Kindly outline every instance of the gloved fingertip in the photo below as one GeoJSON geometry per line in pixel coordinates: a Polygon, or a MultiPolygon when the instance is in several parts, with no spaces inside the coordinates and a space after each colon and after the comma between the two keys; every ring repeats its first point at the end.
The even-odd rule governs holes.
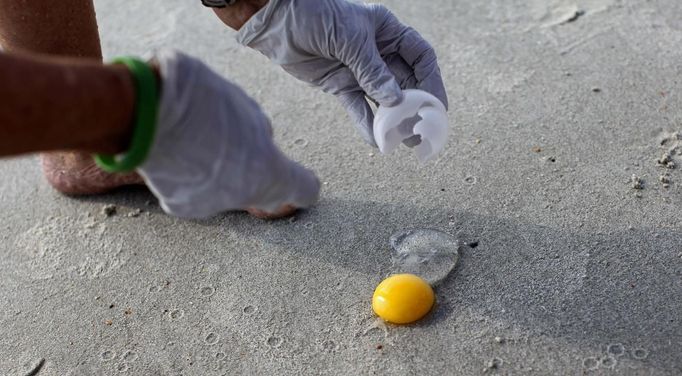
{"type": "Polygon", "coordinates": [[[447,110],[449,109],[449,99],[443,82],[441,76],[434,76],[430,80],[421,82],[418,86],[419,89],[429,92],[441,101],[447,110]]]}
{"type": "Polygon", "coordinates": [[[437,96],[440,101],[444,104],[446,111],[449,110],[449,101],[446,93],[441,96],[437,96]]]}
{"type": "Polygon", "coordinates": [[[374,98],[380,105],[388,107],[393,107],[398,105],[403,102],[404,96],[403,91],[400,86],[394,78],[385,84],[386,88],[382,90],[382,98],[374,98]]]}
{"type": "Polygon", "coordinates": [[[293,200],[296,207],[303,208],[309,207],[316,203],[319,199],[321,187],[320,181],[312,170],[307,169],[297,164],[294,165],[295,172],[296,186],[293,200]]]}
{"type": "Polygon", "coordinates": [[[438,80],[438,84],[434,94],[443,104],[447,111],[449,108],[449,100],[447,92],[444,84],[442,80],[439,76],[438,80]]]}
{"type": "Polygon", "coordinates": [[[379,148],[375,140],[373,133],[373,127],[366,124],[356,124],[356,128],[357,128],[364,142],[369,145],[375,148],[379,148]]]}

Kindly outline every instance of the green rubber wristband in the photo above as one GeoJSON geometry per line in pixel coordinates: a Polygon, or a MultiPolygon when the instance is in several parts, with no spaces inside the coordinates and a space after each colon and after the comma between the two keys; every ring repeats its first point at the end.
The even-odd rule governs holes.
{"type": "Polygon", "coordinates": [[[113,60],[112,63],[125,65],[132,74],[136,91],[135,116],[134,128],[129,150],[125,154],[119,155],[108,155],[96,154],[94,158],[97,165],[105,171],[112,173],[120,173],[131,172],[144,163],[151,149],[155,135],[159,103],[159,96],[156,75],[148,64],[135,58],[129,57],[121,57],[113,60]]]}

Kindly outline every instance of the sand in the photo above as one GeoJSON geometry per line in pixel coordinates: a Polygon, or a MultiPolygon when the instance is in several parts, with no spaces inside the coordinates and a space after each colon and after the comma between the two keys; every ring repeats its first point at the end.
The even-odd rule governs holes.
{"type": "Polygon", "coordinates": [[[682,171],[656,163],[671,146],[660,141],[682,130],[682,97],[679,90],[682,73],[682,3],[676,0],[508,1],[384,1],[404,21],[419,29],[436,47],[450,98],[451,139],[439,159],[422,167],[405,148],[387,157],[364,145],[337,102],[286,75],[259,54],[236,45],[234,35],[196,2],[150,0],[96,1],[105,55],[144,54],[154,48],[173,46],[205,59],[210,65],[244,87],[273,118],[277,142],[288,155],[314,169],[324,183],[321,203],[290,221],[264,222],[233,212],[202,221],[185,221],[163,215],[153,197],[143,189],[129,189],[84,200],[59,196],[47,186],[34,157],[0,161],[0,374],[74,375],[353,374],[365,375],[524,374],[608,374],[667,375],[682,374],[682,171]],[[400,229],[432,227],[457,237],[463,246],[454,273],[436,289],[438,303],[433,313],[417,325],[402,327],[377,324],[370,308],[373,289],[391,269],[389,237],[400,229]],[[646,182],[641,190],[632,189],[632,174],[646,182]],[[103,211],[108,204],[117,208],[109,217],[103,211]]]}

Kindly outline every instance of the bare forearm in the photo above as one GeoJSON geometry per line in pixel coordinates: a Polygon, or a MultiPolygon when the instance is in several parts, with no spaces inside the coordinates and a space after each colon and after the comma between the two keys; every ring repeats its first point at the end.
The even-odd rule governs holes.
{"type": "Polygon", "coordinates": [[[64,56],[86,57],[101,60],[101,52],[94,9],[92,0],[29,1],[5,0],[0,0],[0,43],[7,52],[18,52],[23,51],[64,56]]]}
{"type": "Polygon", "coordinates": [[[40,151],[63,150],[80,150],[92,152],[115,153],[125,150],[130,136],[134,104],[134,90],[131,76],[127,68],[120,66],[104,66],[98,63],[86,63],[70,60],[0,54],[0,128],[3,135],[0,139],[0,156],[13,155],[40,151]]]}
{"type": "Polygon", "coordinates": [[[215,8],[214,10],[217,16],[228,26],[235,30],[239,30],[250,18],[267,4],[269,0],[238,0],[234,5],[223,8],[215,8]]]}

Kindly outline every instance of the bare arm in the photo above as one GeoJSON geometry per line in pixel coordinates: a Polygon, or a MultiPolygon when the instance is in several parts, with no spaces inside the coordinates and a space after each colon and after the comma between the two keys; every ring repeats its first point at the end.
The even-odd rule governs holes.
{"type": "Polygon", "coordinates": [[[0,44],[9,52],[17,52],[24,51],[63,56],[85,57],[101,60],[101,51],[94,8],[92,0],[29,1],[5,0],[0,0],[0,44]]]}
{"type": "Polygon", "coordinates": [[[81,150],[90,152],[117,153],[126,150],[130,136],[134,104],[134,90],[131,76],[127,68],[120,66],[104,66],[98,63],[44,57],[0,54],[0,129],[3,135],[0,139],[0,156],[52,150],[81,150]]]}
{"type": "Polygon", "coordinates": [[[228,26],[235,30],[239,30],[250,18],[267,4],[269,0],[238,0],[234,5],[223,8],[215,8],[214,10],[217,16],[228,26]]]}

